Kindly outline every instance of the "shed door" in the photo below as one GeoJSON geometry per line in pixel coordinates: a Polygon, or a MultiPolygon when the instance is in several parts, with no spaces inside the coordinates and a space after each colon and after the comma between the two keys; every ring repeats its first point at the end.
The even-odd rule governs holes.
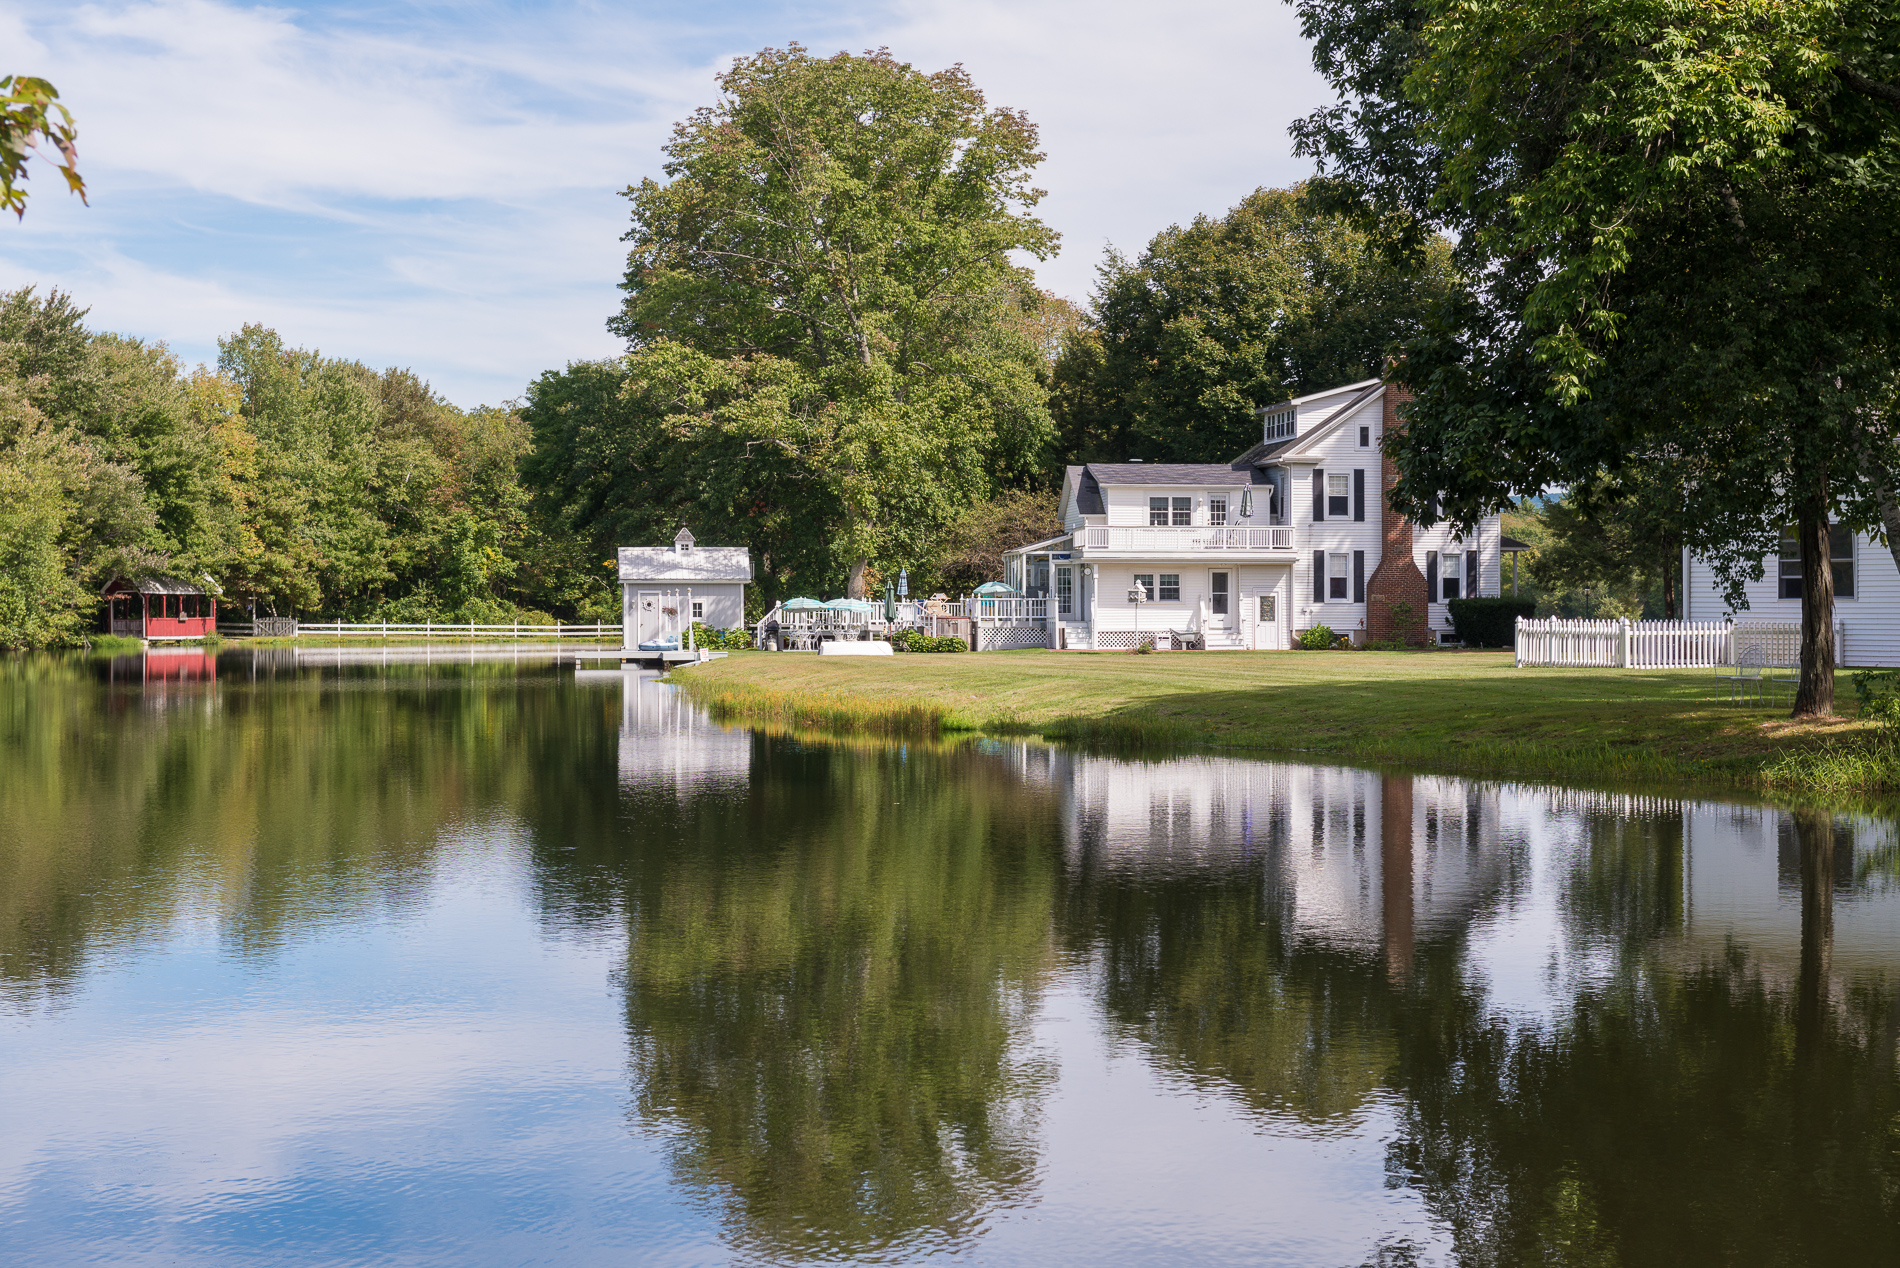
{"type": "Polygon", "coordinates": [[[636,597],[636,644],[654,641],[665,633],[665,619],[661,611],[661,594],[657,591],[639,591],[636,597]]]}

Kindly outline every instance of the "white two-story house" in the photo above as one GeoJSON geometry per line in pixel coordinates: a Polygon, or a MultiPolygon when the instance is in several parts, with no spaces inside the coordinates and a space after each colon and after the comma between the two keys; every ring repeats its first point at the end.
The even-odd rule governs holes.
{"type": "Polygon", "coordinates": [[[1030,598],[1046,598],[1048,646],[1103,649],[1199,644],[1209,649],[1287,649],[1302,632],[1321,624],[1358,642],[1409,631],[1414,641],[1452,641],[1448,599],[1499,593],[1501,546],[1498,519],[1488,518],[1466,537],[1445,528],[1418,529],[1387,509],[1386,494],[1397,473],[1383,456],[1382,437],[1396,424],[1402,389],[1372,379],[1263,408],[1262,442],[1231,461],[1205,464],[1093,463],[1068,468],[1059,506],[1065,535],[1011,552],[1005,578],[1030,598]]]}

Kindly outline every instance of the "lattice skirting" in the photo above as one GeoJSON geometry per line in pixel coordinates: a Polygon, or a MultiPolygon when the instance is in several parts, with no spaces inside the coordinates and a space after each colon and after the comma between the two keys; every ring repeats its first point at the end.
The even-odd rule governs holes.
{"type": "Polygon", "coordinates": [[[1051,646],[1050,632],[1038,626],[980,626],[978,630],[978,651],[989,651],[1051,646]]]}
{"type": "Polygon", "coordinates": [[[1166,632],[1102,631],[1098,630],[1095,635],[1095,648],[1099,650],[1132,650],[1139,644],[1154,647],[1158,640],[1166,640],[1171,646],[1172,636],[1166,632]]]}

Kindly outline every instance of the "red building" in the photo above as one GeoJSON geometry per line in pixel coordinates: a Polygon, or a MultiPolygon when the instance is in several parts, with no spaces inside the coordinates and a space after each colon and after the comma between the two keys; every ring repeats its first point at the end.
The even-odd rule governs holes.
{"type": "Polygon", "coordinates": [[[102,592],[109,605],[109,628],[111,633],[153,640],[202,638],[216,631],[216,601],[200,588],[170,578],[152,578],[134,581],[116,577],[102,592]]]}

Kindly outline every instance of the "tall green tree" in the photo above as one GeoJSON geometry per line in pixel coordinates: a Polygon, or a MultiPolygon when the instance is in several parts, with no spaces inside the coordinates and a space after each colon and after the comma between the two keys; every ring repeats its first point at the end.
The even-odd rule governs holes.
{"type": "Polygon", "coordinates": [[[722,525],[758,521],[767,537],[780,525],[797,543],[778,546],[778,559],[797,559],[802,584],[827,585],[840,576],[859,594],[870,562],[918,559],[934,530],[999,483],[1021,482],[1041,469],[1050,432],[1039,344],[1024,317],[1044,301],[1012,252],[1046,259],[1058,237],[1030,212],[1043,194],[1029,182],[1040,155],[1035,127],[1021,112],[991,107],[961,67],[926,74],[884,52],[819,58],[796,46],[740,59],[720,79],[721,99],[678,125],[668,146],[664,183],[649,178],[626,192],[633,205],[625,305],[609,326],[628,340],[620,412],[575,417],[581,398],[597,396],[601,370],[572,371],[584,383],[545,378],[529,398],[541,476],[582,525],[604,501],[653,504],[655,517],[694,515],[722,525]],[[702,453],[618,466],[632,488],[601,490],[602,471],[560,447],[621,426],[629,410],[699,447],[702,453]],[[705,389],[724,402],[692,423],[671,405],[705,389]]]}
{"type": "Polygon", "coordinates": [[[1584,481],[1544,508],[1542,520],[1551,540],[1533,555],[1528,568],[1530,579],[1543,590],[1558,591],[1585,588],[1605,593],[1633,595],[1640,613],[1644,593],[1659,589],[1665,620],[1679,616],[1683,541],[1690,527],[1684,513],[1687,464],[1658,462],[1627,468],[1618,476],[1584,481]]]}
{"type": "Polygon", "coordinates": [[[1056,367],[1060,447],[1073,460],[1137,458],[1166,461],[1209,461],[1240,452],[1259,440],[1255,409],[1298,394],[1380,376],[1387,348],[1419,328],[1428,309],[1442,299],[1452,283],[1449,243],[1428,239],[1411,259],[1395,260],[1376,249],[1374,236],[1297,187],[1256,190],[1219,220],[1206,216],[1159,233],[1135,260],[1110,250],[1100,270],[1091,326],[1068,341],[1056,367]]]}
{"type": "Polygon", "coordinates": [[[1791,522],[1804,544],[1803,669],[1796,714],[1828,713],[1832,702],[1830,522],[1868,528],[1900,462],[1891,424],[1900,322],[1893,292],[1900,224],[1892,177],[1899,95],[1873,76],[1892,66],[1897,24],[1882,7],[1831,3],[1686,6],[1615,0],[1518,7],[1462,0],[1367,5],[1345,0],[1305,0],[1301,20],[1341,100],[1294,126],[1299,147],[1327,166],[1330,191],[1373,215],[1403,213],[1452,233],[1462,274],[1479,282],[1446,303],[1405,349],[1404,375],[1418,393],[1405,433],[1390,442],[1403,475],[1394,503],[1427,519],[1434,504],[1462,523],[1519,496],[1680,453],[1705,459],[1705,476],[1686,487],[1687,543],[1717,562],[1735,598],[1791,522]]]}

